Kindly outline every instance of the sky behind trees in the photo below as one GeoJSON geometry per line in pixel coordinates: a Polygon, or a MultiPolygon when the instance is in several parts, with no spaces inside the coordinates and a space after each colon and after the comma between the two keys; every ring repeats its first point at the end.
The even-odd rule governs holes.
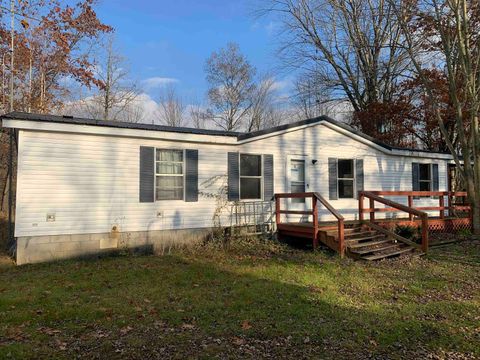
{"type": "MultiPolygon", "coordinates": [[[[256,9],[255,1],[213,0],[180,0],[176,1],[164,0],[142,0],[136,1],[126,0],[104,1],[99,2],[97,12],[100,19],[115,28],[116,42],[121,52],[128,60],[131,75],[137,79],[145,92],[155,99],[165,84],[174,83],[180,95],[191,101],[203,101],[207,87],[204,69],[205,61],[212,52],[224,46],[229,42],[238,43],[242,52],[261,73],[269,72],[278,66],[275,56],[277,44],[276,31],[279,24],[268,17],[256,18],[253,13],[256,9]]],[[[289,74],[281,74],[276,79],[278,88],[286,93],[291,85],[289,74]]]]}

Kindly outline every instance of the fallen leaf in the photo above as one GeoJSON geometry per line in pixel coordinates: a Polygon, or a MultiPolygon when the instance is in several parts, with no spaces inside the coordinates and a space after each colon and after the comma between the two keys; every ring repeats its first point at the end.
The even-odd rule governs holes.
{"type": "Polygon", "coordinates": [[[235,345],[240,346],[245,344],[247,342],[243,339],[238,337],[234,337],[232,343],[235,345]]]}
{"type": "Polygon", "coordinates": [[[134,329],[130,326],[125,326],[127,327],[124,327],[120,329],[120,333],[123,335],[125,335],[134,329]]]}
{"type": "Polygon", "coordinates": [[[195,325],[186,323],[184,323],[184,325],[183,323],[181,327],[184,329],[189,330],[196,328],[195,327],[195,325]]]}
{"type": "Polygon", "coordinates": [[[243,330],[247,330],[252,328],[251,324],[246,320],[242,322],[242,326],[241,324],[243,330]]]}
{"type": "Polygon", "coordinates": [[[61,333],[61,331],[57,329],[53,329],[48,327],[41,327],[37,330],[43,333],[51,336],[56,334],[61,333]]]}

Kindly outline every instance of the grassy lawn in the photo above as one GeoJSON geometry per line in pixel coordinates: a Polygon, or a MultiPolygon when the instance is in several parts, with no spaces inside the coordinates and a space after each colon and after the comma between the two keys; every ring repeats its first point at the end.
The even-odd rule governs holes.
{"type": "Polygon", "coordinates": [[[200,249],[193,252],[180,252],[165,256],[130,256],[62,262],[16,267],[4,258],[0,264],[0,358],[180,358],[350,358],[480,358],[480,242],[475,241],[431,250],[428,258],[391,261],[370,264],[340,259],[323,251],[314,253],[289,249],[278,245],[251,245],[228,250],[200,249]]]}

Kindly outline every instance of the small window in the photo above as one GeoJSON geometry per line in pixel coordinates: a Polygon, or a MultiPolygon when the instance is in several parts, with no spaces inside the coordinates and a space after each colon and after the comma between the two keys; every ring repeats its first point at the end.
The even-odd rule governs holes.
{"type": "Polygon", "coordinates": [[[240,200],[249,199],[261,199],[262,197],[261,184],[262,186],[262,160],[261,155],[240,154],[240,200]]]}
{"type": "Polygon", "coordinates": [[[338,198],[354,198],[354,161],[351,159],[338,159],[338,198]]]}
{"type": "Polygon", "coordinates": [[[419,164],[419,187],[420,191],[431,191],[432,185],[431,167],[430,164],[419,164]]]}
{"type": "Polygon", "coordinates": [[[184,177],[183,173],[184,165],[183,161],[184,159],[182,150],[173,150],[157,149],[156,152],[156,200],[183,200],[184,196],[184,177]]]}

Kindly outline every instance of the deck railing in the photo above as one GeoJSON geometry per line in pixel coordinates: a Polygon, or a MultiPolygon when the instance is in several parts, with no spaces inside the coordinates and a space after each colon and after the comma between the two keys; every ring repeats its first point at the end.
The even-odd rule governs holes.
{"type": "Polygon", "coordinates": [[[313,245],[315,249],[318,245],[318,232],[319,228],[318,211],[318,201],[337,219],[338,229],[338,239],[339,245],[338,251],[343,258],[345,251],[344,228],[344,217],[322,196],[316,192],[306,192],[304,193],[281,193],[275,194],[275,211],[277,228],[281,221],[281,215],[284,214],[307,215],[313,217],[313,245]],[[312,202],[312,210],[281,210],[281,199],[292,199],[294,198],[305,198],[303,199],[311,198],[312,202]]]}
{"type": "Polygon", "coordinates": [[[370,222],[375,222],[375,212],[404,212],[408,213],[409,220],[413,221],[415,216],[421,219],[422,227],[422,251],[427,252],[428,248],[428,213],[424,211],[439,211],[439,219],[445,219],[445,210],[448,210],[450,215],[454,214],[456,210],[469,212],[469,216],[471,216],[470,206],[464,204],[460,205],[453,204],[453,199],[458,197],[463,198],[467,197],[467,192],[452,192],[430,191],[361,191],[358,196],[359,202],[359,217],[360,221],[364,221],[364,214],[369,212],[370,218],[370,222]],[[439,206],[426,206],[414,207],[414,199],[422,197],[438,197],[439,206]],[[392,196],[399,197],[403,196],[407,198],[408,206],[399,203],[381,196],[392,196]],[[379,202],[389,207],[375,208],[375,202],[379,202]],[[365,209],[364,204],[364,198],[369,198],[369,207],[365,209]],[[448,206],[445,205],[445,197],[448,197],[448,206]]]}

